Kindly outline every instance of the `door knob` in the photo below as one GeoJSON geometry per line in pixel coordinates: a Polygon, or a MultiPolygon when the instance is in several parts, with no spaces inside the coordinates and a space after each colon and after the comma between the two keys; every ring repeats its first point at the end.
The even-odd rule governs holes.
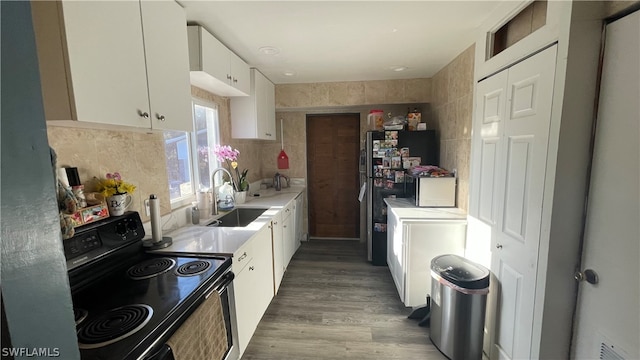
{"type": "Polygon", "coordinates": [[[578,282],[585,281],[585,279],[588,283],[593,284],[597,284],[599,280],[597,273],[593,270],[591,269],[587,269],[582,272],[579,271],[575,273],[574,277],[578,282]]]}

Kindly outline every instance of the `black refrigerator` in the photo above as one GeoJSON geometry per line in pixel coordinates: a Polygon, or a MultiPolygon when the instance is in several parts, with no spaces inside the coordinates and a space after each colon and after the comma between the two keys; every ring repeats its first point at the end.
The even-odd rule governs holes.
{"type": "Polygon", "coordinates": [[[435,130],[418,131],[388,130],[386,131],[368,131],[366,140],[367,202],[367,237],[368,259],[374,265],[385,266],[387,254],[387,209],[384,199],[390,197],[401,198],[406,196],[406,180],[411,179],[405,174],[409,167],[416,165],[438,165],[438,157],[435,130]]]}

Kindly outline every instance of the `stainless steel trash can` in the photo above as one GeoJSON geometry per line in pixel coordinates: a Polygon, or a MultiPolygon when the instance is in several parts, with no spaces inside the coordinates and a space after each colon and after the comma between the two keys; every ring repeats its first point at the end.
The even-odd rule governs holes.
{"type": "Polygon", "coordinates": [[[482,352],[485,314],[490,274],[489,270],[482,266],[457,255],[441,255],[431,260],[431,305],[430,338],[433,343],[444,355],[453,360],[465,360],[482,359],[482,352]]]}

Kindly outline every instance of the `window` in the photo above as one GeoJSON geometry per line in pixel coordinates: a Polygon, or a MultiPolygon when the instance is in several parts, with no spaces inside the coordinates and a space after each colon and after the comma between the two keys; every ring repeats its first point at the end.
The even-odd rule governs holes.
{"type": "Polygon", "coordinates": [[[214,104],[207,104],[194,100],[193,108],[194,118],[194,127],[195,131],[194,138],[194,152],[197,163],[195,174],[198,181],[198,190],[203,190],[211,188],[211,178],[210,180],[211,171],[220,166],[220,163],[215,158],[211,158],[211,150],[220,142],[219,137],[218,115],[217,106],[214,104]]]}
{"type": "Polygon", "coordinates": [[[164,133],[166,164],[167,162],[167,172],[169,184],[170,199],[172,203],[182,200],[194,195],[194,188],[192,184],[191,153],[189,137],[189,133],[177,131],[165,131],[164,133]]]}
{"type": "Polygon", "coordinates": [[[196,191],[208,189],[211,185],[210,172],[220,165],[216,159],[210,159],[211,150],[219,141],[218,111],[216,105],[194,99],[192,104],[193,110],[194,132],[164,131],[165,151],[170,197],[172,208],[182,206],[193,200],[196,191]]]}

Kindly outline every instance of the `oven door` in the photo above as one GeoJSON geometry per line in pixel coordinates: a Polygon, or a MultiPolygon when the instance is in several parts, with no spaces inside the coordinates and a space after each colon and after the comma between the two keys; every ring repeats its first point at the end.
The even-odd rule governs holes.
{"type": "MultiPolygon", "coordinates": [[[[228,348],[222,360],[237,360],[239,356],[237,348],[234,344],[235,334],[237,334],[235,308],[233,301],[233,280],[235,276],[230,270],[222,278],[214,287],[213,291],[217,291],[220,297],[224,317],[228,348]]],[[[173,352],[171,348],[168,344],[162,344],[157,350],[147,357],[143,358],[146,360],[175,360],[173,352]]],[[[207,298],[211,292],[208,292],[203,300],[207,298]]]]}

